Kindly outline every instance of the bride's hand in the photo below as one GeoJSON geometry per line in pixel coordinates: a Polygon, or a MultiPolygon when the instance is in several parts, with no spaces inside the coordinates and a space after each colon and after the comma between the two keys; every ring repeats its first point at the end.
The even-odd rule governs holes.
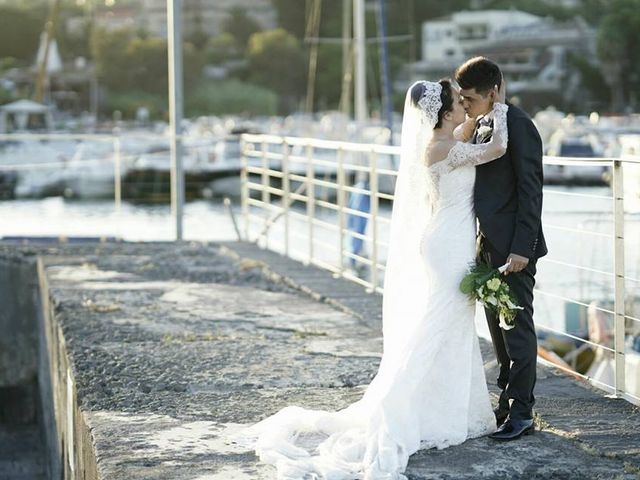
{"type": "Polygon", "coordinates": [[[475,130],[476,124],[476,117],[467,117],[467,119],[454,130],[454,138],[459,140],[465,142],[469,141],[473,136],[475,130]]]}

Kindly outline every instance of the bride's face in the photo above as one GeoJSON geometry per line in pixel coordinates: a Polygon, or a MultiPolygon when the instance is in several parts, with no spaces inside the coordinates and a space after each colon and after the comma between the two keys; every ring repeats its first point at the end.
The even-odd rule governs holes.
{"type": "Polygon", "coordinates": [[[455,127],[465,122],[466,118],[466,114],[465,109],[463,105],[463,100],[461,96],[456,89],[452,88],[453,100],[452,111],[450,112],[451,116],[451,121],[455,127]]]}

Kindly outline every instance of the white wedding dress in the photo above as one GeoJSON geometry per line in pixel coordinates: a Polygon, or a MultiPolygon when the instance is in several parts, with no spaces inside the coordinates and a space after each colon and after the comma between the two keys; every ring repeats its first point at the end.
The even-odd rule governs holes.
{"type": "Polygon", "coordinates": [[[422,156],[415,153],[425,151],[424,125],[432,129],[434,108],[437,116],[439,92],[432,82],[425,82],[430,85],[433,104],[425,105],[417,117],[408,93],[403,124],[403,149],[393,209],[389,257],[387,261],[383,307],[383,354],[378,371],[360,400],[339,411],[314,410],[291,405],[234,435],[232,440],[255,450],[261,461],[274,465],[280,480],[406,480],[404,473],[411,454],[423,448],[445,448],[495,431],[496,424],[488,393],[474,320],[475,304],[459,291],[459,284],[475,257],[475,222],[473,198],[476,165],[500,157],[506,146],[506,104],[495,104],[493,141],[482,146],[457,142],[446,159],[427,167],[422,156]]]}

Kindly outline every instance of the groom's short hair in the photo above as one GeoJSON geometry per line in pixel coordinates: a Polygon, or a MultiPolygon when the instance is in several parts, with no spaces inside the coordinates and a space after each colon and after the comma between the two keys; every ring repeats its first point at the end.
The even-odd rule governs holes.
{"type": "Polygon", "coordinates": [[[477,92],[484,96],[495,86],[500,86],[502,77],[502,73],[498,65],[485,57],[479,56],[470,59],[456,69],[455,74],[455,79],[461,89],[471,89],[475,88],[477,92]]]}

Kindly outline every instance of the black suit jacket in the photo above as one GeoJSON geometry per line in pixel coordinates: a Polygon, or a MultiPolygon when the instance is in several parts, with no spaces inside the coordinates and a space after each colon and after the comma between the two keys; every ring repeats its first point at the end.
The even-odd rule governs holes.
{"type": "Polygon", "coordinates": [[[541,138],[530,117],[518,107],[508,103],[507,123],[508,129],[508,144],[506,153],[500,158],[493,161],[476,167],[476,177],[474,195],[475,209],[480,232],[498,252],[506,256],[512,253],[531,259],[542,257],[548,252],[541,225],[543,173],[542,157],[543,155],[541,138]]]}

